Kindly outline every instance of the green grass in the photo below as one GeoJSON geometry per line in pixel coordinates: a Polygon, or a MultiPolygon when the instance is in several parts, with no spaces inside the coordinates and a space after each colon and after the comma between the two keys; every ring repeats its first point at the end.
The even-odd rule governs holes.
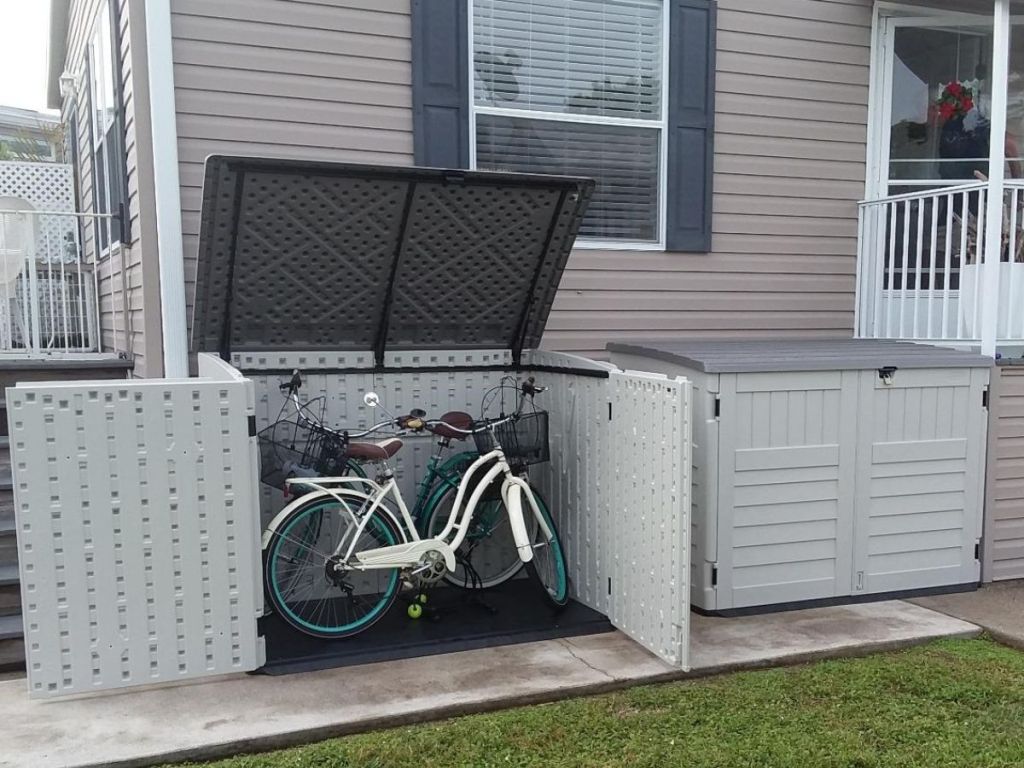
{"type": "Polygon", "coordinates": [[[640,687],[617,693],[348,737],[264,755],[243,756],[208,764],[209,768],[405,768],[461,766],[633,766],[702,768],[840,766],[857,767],[944,766],[948,767],[1024,766],[1024,655],[986,640],[948,640],[900,652],[672,684],[640,687]]]}

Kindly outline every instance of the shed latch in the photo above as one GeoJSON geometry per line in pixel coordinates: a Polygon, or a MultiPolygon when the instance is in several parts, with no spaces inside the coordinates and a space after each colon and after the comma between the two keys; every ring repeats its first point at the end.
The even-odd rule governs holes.
{"type": "Polygon", "coordinates": [[[885,386],[892,386],[894,375],[898,369],[896,366],[886,366],[878,369],[879,378],[885,386]]]}
{"type": "Polygon", "coordinates": [[[720,397],[716,397],[714,401],[714,417],[718,419],[721,415],[721,401],[720,397]]]}
{"type": "Polygon", "coordinates": [[[711,564],[711,587],[717,587],[718,581],[718,568],[716,564],[711,564]]]}
{"type": "Polygon", "coordinates": [[[982,404],[983,408],[988,409],[990,400],[989,392],[989,388],[987,386],[982,392],[982,404]]]}

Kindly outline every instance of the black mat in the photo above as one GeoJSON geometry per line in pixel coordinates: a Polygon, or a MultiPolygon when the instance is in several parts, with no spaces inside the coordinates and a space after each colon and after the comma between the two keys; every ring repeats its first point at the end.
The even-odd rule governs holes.
{"type": "Polygon", "coordinates": [[[260,630],[266,640],[267,664],[258,672],[271,675],[287,674],[528,642],[612,631],[613,627],[605,616],[573,601],[560,613],[554,614],[537,594],[535,584],[525,579],[515,579],[481,595],[492,612],[470,602],[465,591],[452,588],[439,588],[430,593],[427,613],[416,621],[406,616],[407,602],[400,598],[386,616],[365,633],[343,640],[321,640],[295,631],[274,614],[260,619],[260,630]]]}

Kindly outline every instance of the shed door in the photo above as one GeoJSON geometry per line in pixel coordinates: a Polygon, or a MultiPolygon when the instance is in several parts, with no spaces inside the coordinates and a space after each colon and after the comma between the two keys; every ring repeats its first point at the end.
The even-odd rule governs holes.
{"type": "MultiPolygon", "coordinates": [[[[606,615],[617,628],[668,662],[686,668],[688,664],[691,459],[690,453],[691,411],[689,382],[655,374],[609,371],[606,378],[544,372],[544,383],[551,386],[551,400],[547,402],[553,449],[550,463],[537,466],[531,476],[541,483],[555,513],[568,560],[573,598],[606,615]]],[[[546,364],[575,365],[575,359],[544,352],[546,364]]]]}
{"type": "Polygon", "coordinates": [[[237,376],[221,380],[101,382],[21,386],[7,390],[30,695],[40,697],[82,693],[252,670],[264,663],[255,620],[262,609],[255,439],[249,436],[249,417],[253,413],[251,383],[237,376]]]}
{"type": "Polygon", "coordinates": [[[827,598],[849,594],[853,527],[853,479],[856,415],[847,403],[855,402],[857,373],[836,371],[722,374],[719,444],[719,491],[718,610],[827,598]]]}
{"type": "Polygon", "coordinates": [[[861,423],[858,441],[858,471],[856,537],[853,594],[874,593],[978,582],[981,572],[975,549],[980,539],[982,512],[982,482],[987,415],[982,398],[988,378],[988,369],[897,370],[891,384],[884,384],[876,371],[861,371],[858,409],[861,423]]]}
{"type": "Polygon", "coordinates": [[[614,625],[641,644],[668,661],[687,668],[690,602],[690,569],[691,419],[690,384],[684,380],[673,380],[654,374],[612,372],[608,380],[610,409],[609,452],[603,454],[612,460],[606,471],[609,479],[606,511],[608,522],[606,545],[609,558],[609,599],[607,615],[614,625]]]}

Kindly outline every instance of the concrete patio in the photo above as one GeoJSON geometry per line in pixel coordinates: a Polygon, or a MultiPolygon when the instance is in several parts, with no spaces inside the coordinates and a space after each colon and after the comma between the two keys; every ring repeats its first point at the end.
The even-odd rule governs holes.
{"type": "Polygon", "coordinates": [[[669,666],[617,632],[280,677],[238,676],[197,684],[145,689],[59,701],[29,701],[23,678],[0,681],[0,766],[75,766],[144,766],[168,761],[209,758],[308,742],[342,734],[606,691],[626,686],[832,657],[858,655],[906,646],[948,636],[975,636],[980,630],[975,625],[903,601],[886,602],[729,619],[694,616],[689,674],[669,666]]]}
{"type": "Polygon", "coordinates": [[[912,602],[935,611],[976,624],[985,630],[997,641],[1024,651],[1024,581],[1012,581],[989,584],[974,592],[916,598],[912,602]]]}

